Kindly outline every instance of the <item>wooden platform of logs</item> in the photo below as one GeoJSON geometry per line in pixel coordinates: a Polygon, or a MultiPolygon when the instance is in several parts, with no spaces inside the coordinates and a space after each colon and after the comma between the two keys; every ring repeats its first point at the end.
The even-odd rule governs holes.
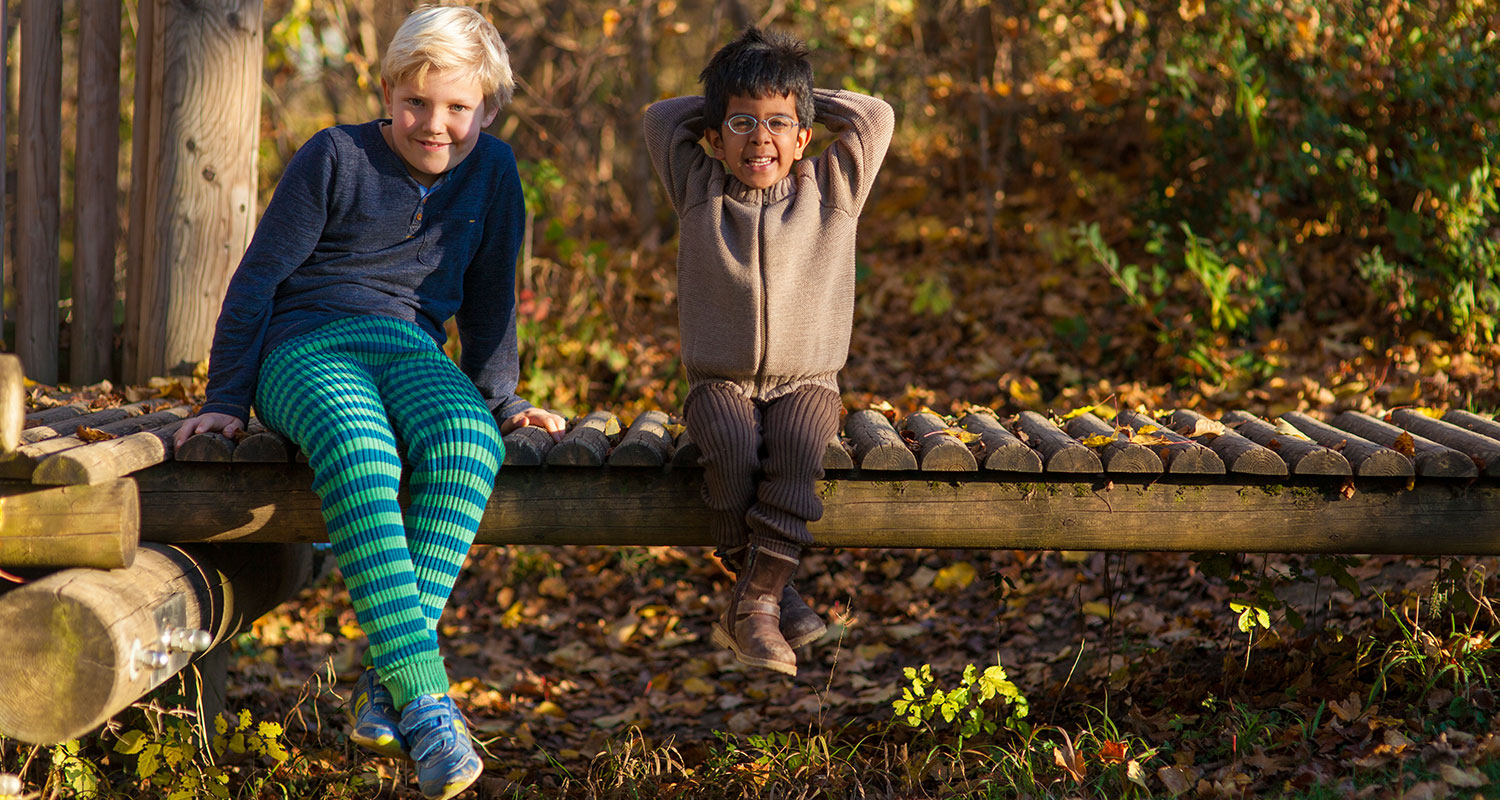
{"type": "MultiPolygon", "coordinates": [[[[824,454],[824,517],[810,526],[819,546],[1454,554],[1500,554],[1500,421],[1457,410],[1435,418],[1406,408],[1379,418],[1349,411],[1324,419],[1293,412],[1273,421],[1234,411],[1215,421],[1184,409],[1153,413],[1126,410],[1108,421],[1086,411],[1055,421],[1029,410],[1006,418],[979,410],[952,421],[924,412],[894,420],[875,410],[853,410],[824,454]]],[[[0,696],[28,699],[0,706],[0,735],[46,744],[84,734],[318,575],[310,545],[327,537],[305,460],[283,437],[256,424],[236,440],[203,433],[173,453],[172,436],[191,411],[185,403],[161,398],[100,409],[82,400],[24,414],[19,364],[0,354],[0,567],[36,576],[23,585],[0,585],[0,696]]],[[[562,443],[533,427],[507,435],[505,463],[478,533],[480,544],[711,545],[693,435],[657,410],[625,422],[598,410],[573,421],[562,443]]]]}
{"type": "MultiPolygon", "coordinates": [[[[976,410],[952,422],[925,411],[895,420],[869,409],[849,412],[840,436],[825,448],[825,515],[811,527],[817,544],[827,546],[1495,554],[1500,548],[1500,421],[1453,410],[1437,418],[1406,408],[1381,418],[1347,410],[1326,420],[1292,412],[1273,422],[1236,410],[1214,421],[1190,410],[1123,411],[1109,423],[1090,412],[1072,414],[1059,424],[1031,410],[1006,418],[976,410]]],[[[146,401],[102,410],[72,404],[29,414],[14,450],[0,457],[0,510],[6,511],[0,566],[126,565],[135,542],[322,541],[325,535],[305,458],[281,435],[255,424],[237,441],[215,434],[198,434],[174,454],[170,437],[190,411],[181,403],[146,401]]],[[[709,545],[693,434],[657,410],[623,422],[600,410],[574,420],[560,444],[535,427],[507,435],[505,463],[478,537],[480,543],[709,545]]]]}

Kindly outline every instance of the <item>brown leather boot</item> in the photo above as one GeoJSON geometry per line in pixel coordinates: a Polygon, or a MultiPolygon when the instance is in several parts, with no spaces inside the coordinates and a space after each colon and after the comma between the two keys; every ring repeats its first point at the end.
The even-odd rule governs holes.
{"type": "Polygon", "coordinates": [[[713,626],[713,642],[733,651],[740,663],[766,668],[789,675],[795,675],[797,671],[795,654],[780,631],[780,597],[798,563],[797,559],[751,547],[748,566],[739,575],[724,614],[713,626]]]}
{"type": "MultiPolygon", "coordinates": [[[[780,631],[790,648],[796,649],[820,639],[827,632],[827,625],[821,618],[805,601],[789,581],[780,596],[780,631]]],[[[737,577],[743,571],[743,562],[749,546],[742,546],[718,555],[721,562],[730,573],[737,577]]]]}

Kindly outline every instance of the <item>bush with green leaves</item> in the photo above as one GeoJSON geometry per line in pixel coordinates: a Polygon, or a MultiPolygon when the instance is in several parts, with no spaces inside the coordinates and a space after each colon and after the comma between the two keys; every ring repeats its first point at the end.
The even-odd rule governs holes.
{"type": "Polygon", "coordinates": [[[957,749],[962,750],[965,742],[981,734],[995,734],[1000,724],[999,709],[986,711],[987,704],[994,700],[996,706],[1009,707],[1009,711],[1002,721],[1007,729],[1024,730],[1029,712],[1029,700],[1007,676],[1003,666],[998,663],[979,672],[973,664],[966,666],[958,686],[946,691],[938,687],[928,663],[919,668],[907,667],[902,671],[909,684],[902,689],[901,697],[893,701],[893,711],[898,720],[914,728],[926,728],[936,736],[940,725],[949,728],[956,740],[957,749]]]}

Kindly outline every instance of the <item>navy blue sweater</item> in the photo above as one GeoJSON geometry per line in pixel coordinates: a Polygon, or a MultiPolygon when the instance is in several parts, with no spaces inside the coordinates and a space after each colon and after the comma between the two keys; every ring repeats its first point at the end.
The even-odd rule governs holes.
{"type": "Polygon", "coordinates": [[[336,319],[375,315],[415,322],[440,345],[445,341],[444,321],[455,315],[462,348],[460,367],[475,383],[492,411],[501,419],[531,406],[514,394],[519,372],[515,326],[514,272],[524,226],[524,203],[514,155],[507,143],[483,133],[473,151],[426,195],[382,136],[379,121],[323,129],[302,146],[289,163],[226,292],[211,351],[207,401],[201,410],[248,418],[261,360],[278,345],[336,319]]]}

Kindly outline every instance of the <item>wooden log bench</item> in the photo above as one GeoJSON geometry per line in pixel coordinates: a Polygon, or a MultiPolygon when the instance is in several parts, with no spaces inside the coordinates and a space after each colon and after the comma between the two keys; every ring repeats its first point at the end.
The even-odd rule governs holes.
{"type": "MultiPolygon", "coordinates": [[[[1060,424],[1032,411],[1006,418],[976,409],[953,425],[930,412],[894,419],[874,410],[854,410],[824,452],[823,518],[809,526],[816,546],[1500,555],[1500,422],[1460,411],[1440,419],[1397,411],[1388,418],[1296,415],[1273,421],[1236,411],[1212,421],[1186,408],[1123,413],[1113,420],[1081,413],[1060,424]]],[[[245,547],[306,546],[327,539],[309,468],[285,438],[254,423],[237,439],[200,434],[174,453],[170,433],[181,418],[168,414],[106,441],[70,443],[32,461],[29,479],[0,480],[0,566],[69,567],[45,579],[106,594],[139,584],[250,589],[192,577],[231,571],[178,558],[163,578],[161,548],[190,553],[212,545],[208,559],[240,559],[245,547]],[[76,532],[46,540],[49,513],[76,532]]],[[[658,411],[626,421],[600,410],[576,419],[560,444],[535,427],[509,434],[505,463],[478,531],[477,544],[711,546],[692,434],[658,411]]],[[[120,683],[82,706],[59,699],[75,679],[0,684],[0,692],[64,710],[67,722],[0,716],[0,734],[39,742],[79,736],[193,657],[187,650],[151,649],[145,663],[113,642],[89,659],[121,669],[147,663],[151,679],[120,683]]],[[[43,605],[74,607],[61,591],[40,595],[41,581],[0,594],[0,637],[23,643],[5,655],[20,664],[65,664],[78,656],[59,643],[94,642],[115,623],[99,611],[53,613],[54,632],[27,638],[9,628],[28,625],[43,605]]],[[[98,608],[133,614],[144,643],[185,630],[222,631],[214,617],[181,613],[174,588],[131,603],[95,603],[98,608]]],[[[24,419],[20,432],[47,425],[55,435],[15,441],[10,452],[73,435],[63,413],[24,419]]],[[[272,605],[295,590],[282,569],[269,596],[272,605]]]]}

